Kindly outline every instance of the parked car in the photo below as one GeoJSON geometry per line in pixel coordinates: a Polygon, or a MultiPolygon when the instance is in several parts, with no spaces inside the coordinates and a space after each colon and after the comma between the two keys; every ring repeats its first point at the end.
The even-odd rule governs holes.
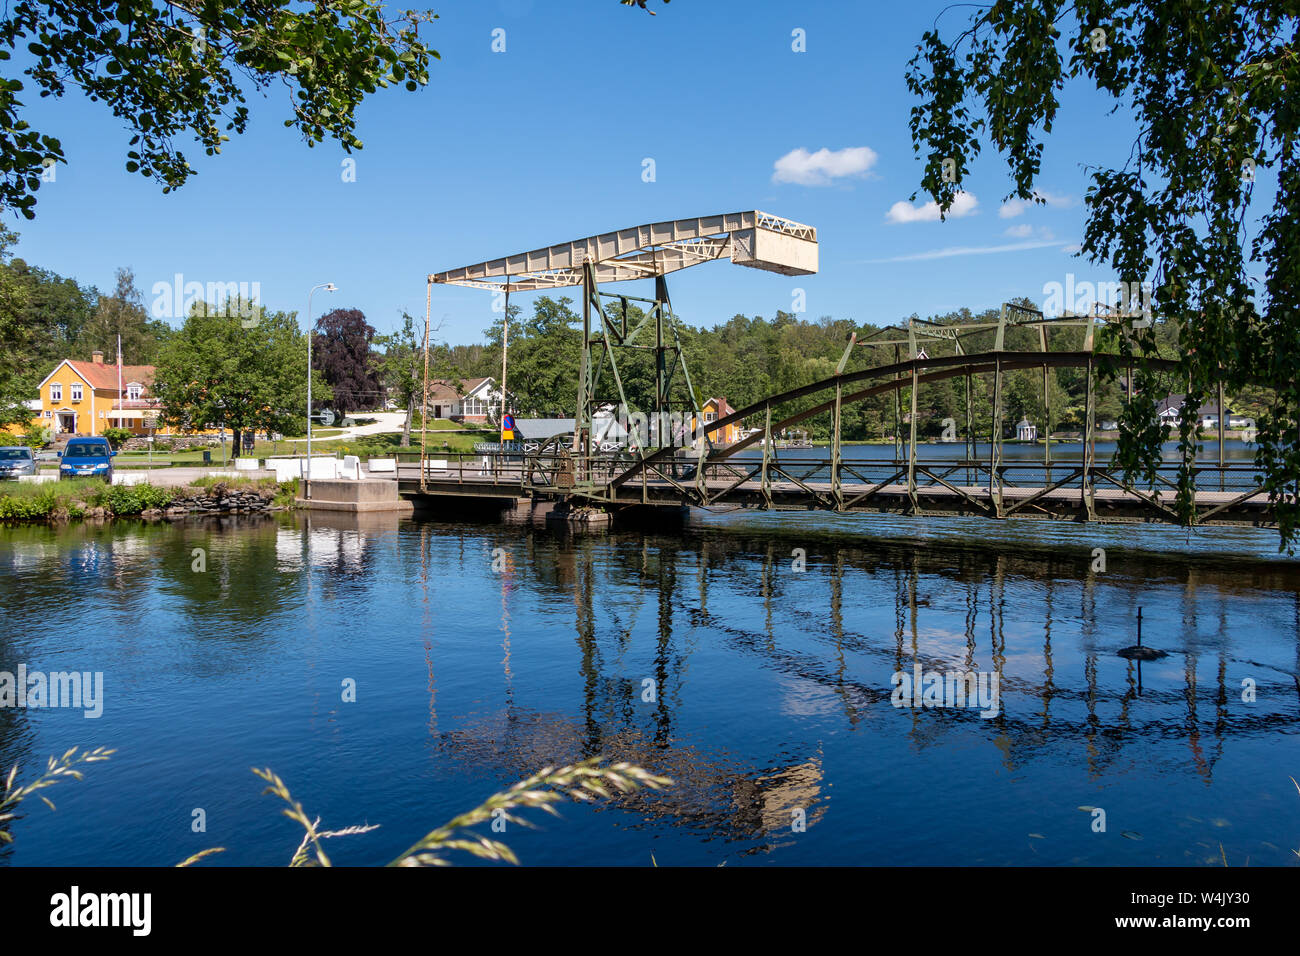
{"type": "Polygon", "coordinates": [[[112,459],[117,453],[111,449],[108,441],[101,437],[77,437],[69,440],[60,456],[61,460],[59,470],[60,479],[80,477],[97,477],[111,483],[113,476],[113,466],[112,459]]]}
{"type": "Polygon", "coordinates": [[[26,475],[35,475],[37,470],[35,458],[31,448],[24,446],[5,446],[0,448],[0,479],[14,479],[26,475]]]}

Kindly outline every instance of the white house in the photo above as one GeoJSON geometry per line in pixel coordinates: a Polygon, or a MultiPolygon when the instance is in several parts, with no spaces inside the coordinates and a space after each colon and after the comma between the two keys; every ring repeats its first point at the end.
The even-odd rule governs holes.
{"type": "Polygon", "coordinates": [[[471,423],[482,423],[495,418],[500,413],[501,392],[491,377],[466,379],[459,383],[446,380],[432,380],[429,386],[428,412],[430,418],[460,421],[471,423]]]}
{"type": "Polygon", "coordinates": [[[1017,441],[1032,442],[1037,441],[1037,431],[1036,426],[1028,421],[1026,416],[1017,424],[1017,441]]]}

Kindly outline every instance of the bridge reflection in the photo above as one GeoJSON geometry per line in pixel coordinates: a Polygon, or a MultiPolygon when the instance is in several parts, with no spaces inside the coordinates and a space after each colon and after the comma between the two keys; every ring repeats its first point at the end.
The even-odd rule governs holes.
{"type": "MultiPolygon", "coordinates": [[[[706,530],[685,536],[572,537],[419,524],[422,557],[433,537],[487,535],[510,555],[509,573],[501,575],[502,678],[495,709],[465,717],[430,719],[435,745],[448,758],[513,776],[592,756],[637,762],[678,781],[668,793],[620,799],[646,821],[671,816],[677,823],[769,845],[790,833],[793,811],[802,810],[810,827],[822,818],[827,800],[825,758],[818,746],[785,745],[757,761],[699,742],[696,713],[719,649],[744,659],[776,678],[783,693],[773,704],[794,717],[812,711],[825,723],[830,705],[839,715],[828,730],[902,737],[914,751],[982,740],[999,748],[1004,769],[1014,772],[1041,758],[1077,761],[1099,779],[1137,747],[1143,760],[1195,774],[1208,783],[1234,739],[1294,730],[1300,717],[1300,645],[1290,659],[1259,662],[1244,655],[1233,629],[1252,616],[1244,610],[1269,595],[1276,625],[1300,633],[1300,573],[1293,565],[1261,563],[1249,575],[1205,561],[1174,559],[1099,575],[1072,557],[960,547],[913,547],[805,537],[807,571],[792,573],[790,550],[780,539],[706,530]],[[516,704],[510,647],[539,638],[530,606],[571,607],[568,617],[582,689],[578,707],[547,710],[516,704]],[[973,710],[895,708],[888,675],[917,665],[929,671],[990,670],[1001,680],[1001,712],[987,720],[973,710]],[[1168,660],[1143,666],[1114,654],[1133,639],[1129,625],[1141,603],[1161,626],[1147,640],[1171,651],[1168,660]],[[1242,678],[1257,682],[1257,701],[1242,703],[1242,678]],[[1278,593],[1295,595],[1283,610],[1278,593]]],[[[423,600],[436,607],[437,593],[422,568],[423,600]]],[[[430,709],[435,714],[436,685],[430,672],[430,709]]]]}

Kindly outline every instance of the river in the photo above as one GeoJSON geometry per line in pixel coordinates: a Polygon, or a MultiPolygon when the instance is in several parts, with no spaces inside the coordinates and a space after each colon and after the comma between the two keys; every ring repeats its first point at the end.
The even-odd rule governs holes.
{"type": "Polygon", "coordinates": [[[284,865],[302,835],[249,769],[270,766],[325,828],[379,823],[377,831],[328,842],[337,864],[386,863],[426,832],[539,768],[593,756],[635,761],[676,781],[666,792],[530,815],[539,827],[498,832],[526,864],[908,864],[1287,865],[1300,847],[1300,657],[1300,562],[1278,557],[1274,532],[842,515],[697,512],[687,529],[576,535],[493,523],[297,513],[271,518],[152,525],[136,521],[0,528],[0,671],[103,673],[102,716],[70,708],[0,708],[0,767],[21,764],[20,779],[69,746],[117,748],[115,756],[47,792],[58,809],[27,801],[0,862],[15,865],[171,865],[208,846],[228,849],[199,865],[284,865]],[[896,707],[894,674],[925,672],[997,675],[997,714],[966,706],[896,707]],[[1144,643],[1169,654],[1140,666],[1115,654],[1134,641],[1141,607],[1144,643]]]}

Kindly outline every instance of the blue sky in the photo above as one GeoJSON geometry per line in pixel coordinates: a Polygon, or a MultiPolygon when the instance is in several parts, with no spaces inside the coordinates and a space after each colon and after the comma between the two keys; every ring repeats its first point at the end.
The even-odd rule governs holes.
{"type": "MultiPolygon", "coordinates": [[[[964,183],[975,202],[968,214],[948,221],[897,221],[921,173],[910,142],[905,64],[945,3],[677,1],[655,5],[656,16],[606,0],[554,4],[535,0],[459,0],[432,7],[441,16],[423,32],[440,56],[423,91],[382,90],[361,109],[354,183],[343,181],[343,150],[333,143],[310,149],[281,122],[289,115],[284,91],[251,100],[252,128],[213,160],[186,148],[200,174],[172,195],[123,168],[129,135],[107,111],[72,94],[53,102],[28,94],[27,120],[61,139],[70,163],[40,190],[36,221],[18,221],[20,257],[110,291],[116,267],[132,266],[148,306],[156,281],[256,282],[268,307],[304,313],[310,287],[331,280],[340,292],[315,295],[314,314],[333,307],[358,307],[381,332],[393,330],[403,308],[423,318],[426,274],[635,224],[757,208],[819,228],[821,272],[794,280],[717,261],[669,277],[675,310],[690,324],[710,326],[741,312],[771,317],[804,289],[808,318],[829,315],[879,323],[967,306],[979,310],[1020,294],[1041,301],[1045,282],[1113,279],[1071,254],[1082,235],[1085,162],[1117,161],[1128,149],[1133,127],[1084,85],[1066,89],[1061,120],[1050,137],[1039,188],[1054,201],[1010,216],[1001,201],[1010,188],[1004,160],[987,150],[964,183]],[[505,52],[492,52],[493,30],[505,30],[505,52]],[[805,31],[806,53],[792,50],[795,29],[805,31]],[[655,162],[655,182],[641,178],[645,158],[655,162]],[[798,181],[773,181],[782,163],[798,181]]],[[[432,318],[450,342],[478,342],[493,319],[490,293],[435,285],[432,318]]],[[[959,5],[944,15],[950,37],[970,13],[959,5]]]]}

